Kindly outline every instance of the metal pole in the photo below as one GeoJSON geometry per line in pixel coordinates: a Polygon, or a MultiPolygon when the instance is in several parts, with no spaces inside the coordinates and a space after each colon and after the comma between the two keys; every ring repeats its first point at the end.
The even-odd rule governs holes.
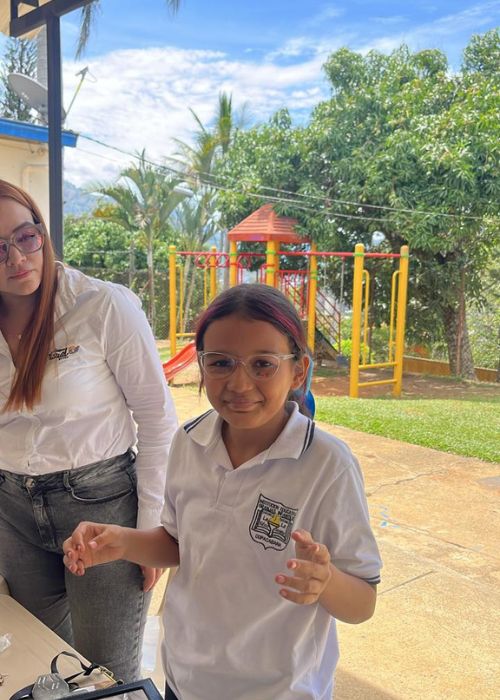
{"type": "Polygon", "coordinates": [[[353,297],[352,308],[352,349],[350,369],[350,381],[349,396],[352,398],[357,398],[359,393],[359,372],[361,323],[362,307],[362,292],[364,261],[364,248],[363,244],[355,244],[354,261],[353,297]]]}
{"type": "Polygon", "coordinates": [[[62,107],[60,21],[59,17],[51,13],[47,18],[47,55],[48,77],[48,90],[50,97],[48,107],[49,133],[49,192],[50,214],[50,233],[57,257],[63,260],[63,185],[62,162],[62,107]]]}
{"type": "Polygon", "coordinates": [[[216,255],[217,250],[216,246],[211,246],[211,252],[212,254],[209,259],[209,265],[210,273],[209,282],[210,286],[209,299],[211,301],[215,298],[217,291],[216,277],[217,267],[217,259],[216,255]]]}
{"type": "MultiPolygon", "coordinates": [[[[316,255],[312,254],[309,259],[309,274],[308,297],[308,346],[314,354],[315,346],[316,311],[317,283],[317,273],[318,265],[316,255]]],[[[316,244],[312,243],[310,247],[310,252],[314,254],[317,250],[316,244]]]]}
{"type": "Polygon", "coordinates": [[[400,248],[400,256],[399,270],[397,308],[396,317],[396,328],[395,347],[394,362],[395,360],[393,395],[397,397],[401,396],[403,371],[404,348],[408,282],[409,268],[409,247],[405,245],[400,248]]]}
{"type": "MultiPolygon", "coordinates": [[[[170,356],[172,357],[176,354],[177,322],[177,301],[176,278],[176,247],[170,244],[169,249],[169,327],[170,349],[170,356]]],[[[182,265],[183,261],[181,260],[180,264],[182,265]]]]}
{"type": "Polygon", "coordinates": [[[238,264],[237,259],[238,255],[237,248],[237,242],[232,240],[229,243],[229,286],[232,287],[238,284],[238,264]]]}

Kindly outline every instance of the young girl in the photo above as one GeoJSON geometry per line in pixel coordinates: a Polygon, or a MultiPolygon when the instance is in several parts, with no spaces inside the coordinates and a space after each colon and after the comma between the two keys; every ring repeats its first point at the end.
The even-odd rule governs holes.
{"type": "Polygon", "coordinates": [[[196,339],[202,381],[213,409],[183,425],[175,435],[169,459],[162,527],[145,531],[82,522],[64,544],[65,562],[71,572],[82,576],[88,567],[118,559],[156,567],[180,566],[169,588],[164,614],[166,635],[163,657],[167,680],[167,697],[187,700],[330,700],[338,655],[335,619],[357,624],[373,616],[381,563],[369,522],[362,477],[357,462],[345,444],[320,429],[298,409],[306,390],[309,361],[303,326],[291,303],[278,291],[268,286],[249,284],[231,288],[217,297],[202,315],[197,328],[196,339]]]}

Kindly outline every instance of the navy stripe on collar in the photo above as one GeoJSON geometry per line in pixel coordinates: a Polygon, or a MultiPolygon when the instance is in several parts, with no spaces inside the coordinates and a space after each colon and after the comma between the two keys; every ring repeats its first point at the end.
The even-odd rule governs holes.
{"type": "Polygon", "coordinates": [[[308,424],[305,437],[303,447],[300,456],[302,456],[311,444],[314,436],[315,424],[312,420],[308,419],[308,424]]]}
{"type": "Polygon", "coordinates": [[[188,433],[189,432],[205,419],[209,414],[213,413],[214,409],[210,409],[204,413],[196,418],[190,421],[189,421],[183,426],[186,433],[188,433]]]}

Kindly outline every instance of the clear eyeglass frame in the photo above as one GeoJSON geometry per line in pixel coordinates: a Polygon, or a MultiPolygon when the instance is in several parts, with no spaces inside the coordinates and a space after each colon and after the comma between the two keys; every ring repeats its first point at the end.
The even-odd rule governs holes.
{"type": "Polygon", "coordinates": [[[0,264],[6,263],[9,258],[10,249],[13,245],[22,255],[30,255],[36,253],[43,247],[45,239],[45,231],[43,225],[38,223],[34,223],[23,226],[12,234],[8,240],[0,238],[0,264]],[[33,245],[34,241],[27,240],[26,245],[21,245],[23,236],[30,235],[29,232],[33,232],[33,237],[36,230],[37,238],[37,243],[33,245]]]}
{"type": "Polygon", "coordinates": [[[250,355],[243,359],[238,358],[228,353],[212,351],[199,351],[197,354],[200,367],[205,375],[211,378],[226,378],[232,375],[236,369],[238,365],[242,366],[250,377],[257,381],[265,381],[273,378],[278,372],[282,361],[290,359],[298,359],[295,353],[284,354],[272,353],[259,353],[250,355]],[[228,364],[220,364],[225,362],[228,364]]]}

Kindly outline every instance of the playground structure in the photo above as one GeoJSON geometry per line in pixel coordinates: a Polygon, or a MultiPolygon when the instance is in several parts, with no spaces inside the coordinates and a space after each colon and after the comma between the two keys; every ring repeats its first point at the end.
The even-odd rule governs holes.
{"type": "Polygon", "coordinates": [[[402,246],[399,253],[366,252],[362,244],[356,244],[354,252],[319,252],[315,245],[295,231],[296,219],[278,216],[270,205],[264,205],[228,233],[229,253],[218,252],[216,247],[200,252],[177,251],[174,245],[169,248],[169,331],[171,359],[163,365],[167,381],[196,358],[196,351],[192,341],[193,333],[187,330],[184,315],[186,296],[193,293],[193,287],[202,298],[202,306],[206,306],[222,288],[248,281],[257,281],[279,288],[292,302],[306,325],[308,344],[314,354],[320,345],[322,353],[342,359],[341,315],[349,308],[352,326],[349,397],[358,397],[360,388],[379,385],[393,385],[393,396],[400,396],[402,388],[403,362],[409,256],[408,246],[402,246]],[[400,263],[391,278],[390,309],[388,322],[389,336],[386,361],[373,363],[367,359],[371,277],[364,263],[371,259],[386,260],[400,263]],[[344,299],[344,276],[346,272],[346,263],[352,257],[354,261],[352,276],[352,300],[348,306],[344,299]],[[360,372],[379,368],[392,369],[392,377],[360,382],[360,372]],[[240,243],[266,243],[266,252],[244,252],[237,249],[240,243]],[[194,277],[194,269],[202,279],[202,285],[192,283],[188,289],[186,270],[194,277]],[[336,295],[331,290],[333,278],[339,279],[340,287],[336,295]],[[189,342],[177,353],[177,342],[185,340],[189,342]],[[299,269],[289,269],[296,259],[299,269]],[[290,245],[294,246],[293,250],[281,249],[290,245]]]}

